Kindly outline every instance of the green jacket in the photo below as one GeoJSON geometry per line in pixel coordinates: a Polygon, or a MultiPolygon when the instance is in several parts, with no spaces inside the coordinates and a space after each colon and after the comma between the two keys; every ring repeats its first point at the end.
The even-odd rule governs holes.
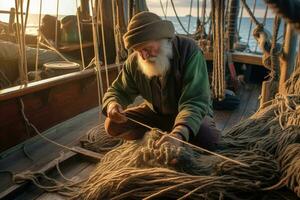
{"type": "MultiPolygon", "coordinates": [[[[115,101],[125,107],[132,103],[137,96],[140,95],[144,98],[149,107],[155,112],[159,114],[177,114],[174,124],[174,127],[178,125],[185,125],[189,129],[191,134],[195,135],[198,133],[201,121],[205,115],[212,115],[211,99],[210,94],[210,89],[208,76],[206,62],[202,53],[193,40],[183,37],[176,36],[172,39],[173,49],[173,59],[170,60],[171,68],[163,80],[162,84],[159,83],[158,77],[154,77],[149,80],[139,69],[137,59],[137,53],[135,52],[129,56],[116,80],[112,84],[105,94],[103,100],[103,113],[106,114],[107,105],[111,102],[115,101]]],[[[189,136],[185,135],[186,139],[188,140],[189,136]]]]}

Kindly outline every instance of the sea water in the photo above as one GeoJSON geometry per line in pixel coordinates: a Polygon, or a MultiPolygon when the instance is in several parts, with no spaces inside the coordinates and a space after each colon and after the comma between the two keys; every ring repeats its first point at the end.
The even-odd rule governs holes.
{"type": "MultiPolygon", "coordinates": [[[[237,28],[241,42],[246,42],[250,48],[246,49],[251,52],[261,52],[261,51],[258,46],[257,48],[257,43],[252,34],[253,31],[256,25],[252,23],[250,18],[248,17],[243,17],[242,19],[237,21],[238,26],[237,28]]],[[[182,16],[178,18],[186,30],[190,33],[195,33],[196,28],[196,24],[197,18],[191,15],[190,24],[189,26],[189,16],[182,16]]],[[[29,15],[27,28],[26,31],[27,34],[30,34],[37,35],[38,15],[36,14],[31,14],[33,15],[29,15]]],[[[167,16],[167,20],[171,20],[174,25],[176,32],[180,34],[186,34],[186,33],[181,26],[178,20],[175,16],[167,16]]],[[[265,21],[265,28],[272,34],[273,30],[273,26],[274,18],[267,18],[265,21]]],[[[279,31],[278,38],[279,38],[277,42],[282,43],[284,23],[284,21],[282,20],[279,31]]],[[[257,20],[261,23],[263,23],[264,19],[262,18],[257,18],[257,20]]],[[[8,21],[8,19],[4,19],[0,15],[0,20],[3,21],[8,21]]],[[[207,23],[206,29],[206,33],[208,33],[209,26],[207,23]]],[[[61,19],[65,16],[59,14],[59,19],[61,19]]],[[[163,15],[162,18],[164,18],[163,15]]]]}

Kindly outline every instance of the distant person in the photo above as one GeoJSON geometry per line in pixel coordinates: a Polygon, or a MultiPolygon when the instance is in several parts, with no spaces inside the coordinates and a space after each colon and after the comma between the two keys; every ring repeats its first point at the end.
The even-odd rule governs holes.
{"type": "MultiPolygon", "coordinates": [[[[126,116],[133,118],[152,127],[155,127],[167,132],[177,138],[212,150],[218,142],[220,132],[216,127],[213,118],[209,82],[205,59],[198,47],[193,40],[185,37],[176,36],[174,33],[174,25],[169,21],[163,20],[155,14],[150,12],[141,12],[134,16],[131,20],[128,26],[128,30],[124,36],[125,47],[133,52],[127,59],[122,70],[117,78],[108,89],[103,98],[103,112],[107,117],[105,124],[105,128],[108,134],[130,140],[142,138],[147,130],[146,128],[127,119],[126,116]],[[129,104],[133,102],[138,95],[142,96],[145,102],[138,106],[126,109],[129,104]]],[[[163,136],[157,143],[158,146],[167,141],[179,147],[182,143],[168,137],[163,136]]]]}

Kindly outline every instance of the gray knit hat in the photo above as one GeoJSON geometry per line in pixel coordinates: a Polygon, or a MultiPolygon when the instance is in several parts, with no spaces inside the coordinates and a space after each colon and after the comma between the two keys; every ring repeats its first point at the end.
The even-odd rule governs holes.
{"type": "Polygon", "coordinates": [[[124,35],[123,37],[126,50],[127,49],[129,49],[133,47],[138,44],[151,40],[157,40],[165,38],[172,38],[174,35],[175,30],[173,25],[171,21],[166,20],[162,20],[159,16],[151,12],[145,11],[143,11],[133,16],[128,25],[128,30],[124,35]]]}

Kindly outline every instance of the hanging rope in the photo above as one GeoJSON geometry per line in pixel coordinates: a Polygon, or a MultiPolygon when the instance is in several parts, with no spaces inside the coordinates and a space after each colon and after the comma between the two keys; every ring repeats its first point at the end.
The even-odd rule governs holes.
{"type": "MultiPolygon", "coordinates": [[[[263,26],[267,25],[266,24],[266,21],[268,13],[268,6],[266,6],[266,7],[263,20],[263,26]]],[[[258,43],[256,43],[255,49],[255,53],[256,51],[257,53],[258,43]]]]}
{"type": "Polygon", "coordinates": [[[190,33],[186,30],[181,21],[177,13],[173,0],[170,0],[172,5],[173,10],[177,19],[177,20],[179,23],[183,31],[188,35],[190,35],[190,33]]]}
{"type": "MultiPolygon", "coordinates": [[[[253,18],[250,16],[251,18],[252,19],[256,19],[251,21],[249,29],[247,41],[247,45],[249,45],[250,37],[252,31],[252,27],[253,23],[252,22],[255,21],[256,26],[262,26],[261,24],[257,24],[259,23],[254,16],[256,10],[256,6],[257,0],[254,0],[253,9],[252,8],[253,12],[249,11],[251,10],[248,11],[249,7],[247,7],[244,5],[249,14],[250,15],[250,12],[252,16],[253,14],[253,18]]],[[[244,1],[246,0],[242,0],[244,1]]]]}
{"type": "Polygon", "coordinates": [[[83,48],[82,43],[82,39],[81,28],[79,14],[78,8],[78,4],[77,0],[75,0],[76,2],[76,10],[77,26],[79,38],[80,50],[81,55],[82,65],[80,66],[81,70],[85,68],[85,62],[83,48]]]}
{"type": "Polygon", "coordinates": [[[272,44],[270,53],[271,59],[271,67],[273,71],[273,73],[271,76],[275,79],[273,80],[278,81],[279,79],[279,67],[280,65],[279,54],[281,50],[281,48],[277,46],[277,41],[279,29],[281,21],[281,18],[277,15],[276,14],[274,21],[273,29],[273,33],[272,44]]]}
{"type": "Polygon", "coordinates": [[[192,12],[193,0],[190,0],[190,5],[189,16],[188,23],[188,27],[187,31],[190,32],[190,25],[192,14],[191,16],[192,12]]]}
{"type": "Polygon", "coordinates": [[[59,47],[58,46],[58,20],[59,6],[59,0],[57,0],[56,9],[56,15],[55,30],[55,48],[59,47]]]}
{"type": "Polygon", "coordinates": [[[213,95],[215,99],[221,100],[224,98],[225,84],[225,67],[224,52],[225,54],[224,47],[224,6],[225,6],[223,1],[213,0],[212,3],[212,11],[213,31],[213,68],[212,85],[213,95]]]}
{"type": "MultiPolygon", "coordinates": [[[[251,20],[252,20],[253,24],[254,22],[256,26],[261,26],[261,25],[257,19],[255,17],[253,13],[246,2],[246,0],[241,0],[241,2],[242,2],[245,9],[249,15],[251,20]]],[[[255,1],[254,5],[255,4],[256,6],[256,0],[255,1]]]]}
{"type": "MultiPolygon", "coordinates": [[[[101,101],[102,97],[103,98],[104,93],[103,88],[103,84],[102,80],[100,64],[99,55],[98,37],[97,36],[96,27],[98,27],[98,22],[97,20],[97,25],[94,20],[96,16],[95,15],[97,9],[93,7],[93,3],[91,0],[90,4],[92,12],[92,25],[93,39],[95,59],[95,64],[96,68],[94,68],[96,73],[97,84],[98,104],[100,109],[101,101]]],[[[99,109],[99,121],[101,124],[101,113],[99,109]]]]}
{"type": "Polygon", "coordinates": [[[42,1],[44,0],[40,0],[39,14],[38,23],[38,32],[37,37],[36,52],[35,68],[35,78],[33,79],[38,80],[38,65],[39,55],[39,51],[41,36],[41,28],[40,30],[41,24],[41,19],[42,5],[42,1]]]}
{"type": "MultiPolygon", "coordinates": [[[[101,28],[102,43],[103,53],[104,65],[106,76],[106,82],[107,88],[109,88],[110,82],[109,83],[109,78],[107,66],[107,57],[106,50],[106,46],[105,42],[106,43],[104,27],[103,15],[102,4],[104,2],[100,1],[102,2],[98,2],[97,9],[97,13],[99,13],[100,14],[101,28]]],[[[99,106],[101,105],[100,103],[99,106]]]]}
{"type": "Polygon", "coordinates": [[[167,19],[167,15],[164,8],[161,0],[160,1],[160,3],[161,9],[164,15],[164,18],[167,19]]]}

